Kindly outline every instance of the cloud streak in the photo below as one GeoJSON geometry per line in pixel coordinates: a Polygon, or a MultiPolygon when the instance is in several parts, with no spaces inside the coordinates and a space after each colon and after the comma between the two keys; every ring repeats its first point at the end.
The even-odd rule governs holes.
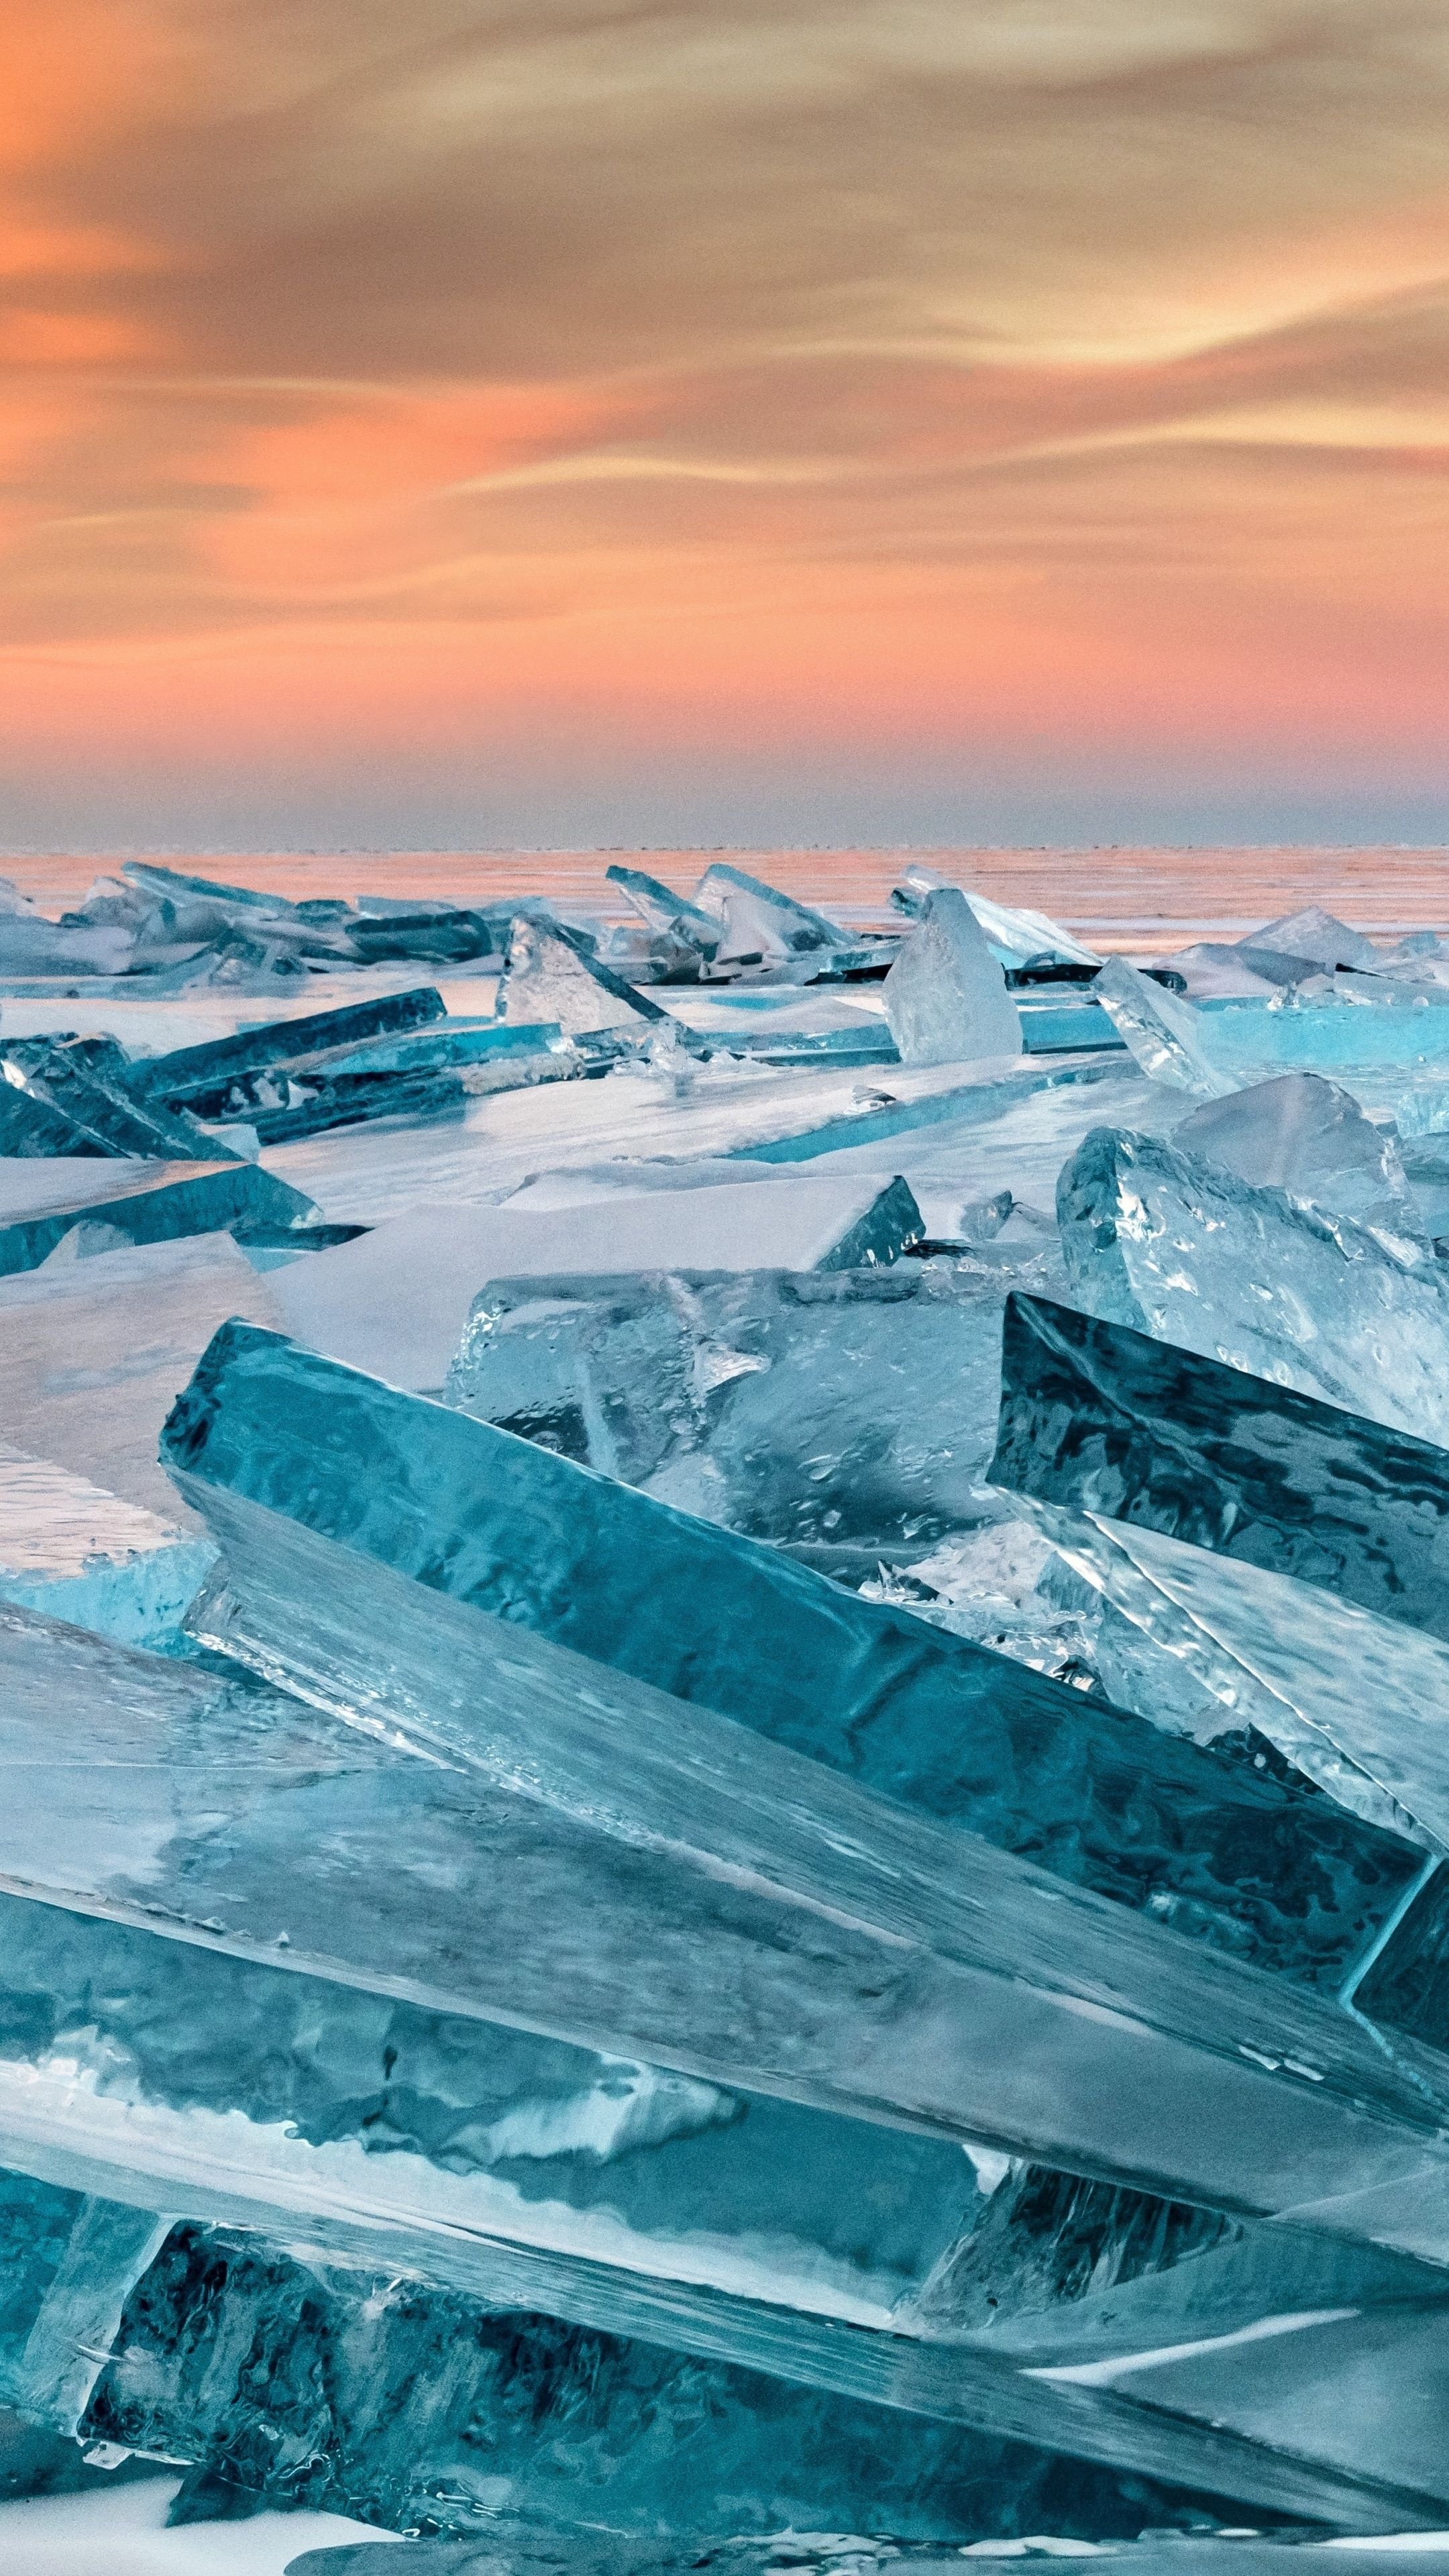
{"type": "Polygon", "coordinates": [[[691,742],[746,774],[758,746],[873,741],[887,770],[918,746],[1053,757],[1086,740],[1142,748],[1434,765],[1449,656],[1442,578],[1449,423],[1448,26],[1428,0],[538,0],[104,0],[59,0],[6,65],[20,110],[0,151],[0,623],[11,769],[141,743],[154,770],[263,744],[341,775],[359,742],[431,740],[444,761],[489,742],[535,785],[602,734],[673,757],[691,742]]]}

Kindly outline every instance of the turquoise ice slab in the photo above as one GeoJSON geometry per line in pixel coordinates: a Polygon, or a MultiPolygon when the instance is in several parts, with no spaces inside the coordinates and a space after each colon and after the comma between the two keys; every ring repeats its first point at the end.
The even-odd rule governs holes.
{"type": "Polygon", "coordinates": [[[442,996],[432,987],[421,987],[409,992],[384,996],[301,1017],[268,1022],[237,1034],[136,1063],[132,1081],[150,1096],[203,1115],[223,1116],[229,1088],[240,1078],[302,1053],[420,1028],[446,1018],[442,996]]]}
{"type": "Polygon", "coordinates": [[[194,1122],[133,1095],[129,1081],[130,1067],[119,1046],[112,1039],[71,1037],[0,1040],[0,1152],[7,1156],[72,1155],[196,1159],[207,1142],[194,1122]]]}
{"type": "MultiPolygon", "coordinates": [[[[914,2411],[884,2373],[873,2391],[761,2369],[702,2348],[626,2332],[519,2303],[520,2283],[459,2287],[343,2254],[326,2230],[300,2242],[181,2220],[10,2173],[0,2175],[0,2398],[56,2432],[196,2463],[207,2483],[268,2500],[325,2502],[402,2529],[466,2527],[506,2504],[557,2525],[586,2515],[632,2531],[884,2523],[915,2536],[1062,2528],[1095,2535],[1202,2520],[1204,2499],[1174,2494],[1130,2447],[1134,2430],[1160,2474],[1229,2468],[1262,2505],[1355,2528],[1435,2519],[1434,2493],[1407,2489],[1387,2470],[1359,2481],[1301,2456],[1275,2455],[1193,2425],[1154,2424],[1151,2409],[1017,2377],[1018,2413],[1033,2429],[1095,2432],[1125,2475],[1027,2446],[1018,2431],[970,2431],[949,2411],[914,2411]]],[[[975,2361],[976,2379],[1008,2392],[1011,2374],[975,2361]]],[[[841,2346],[891,2344],[845,2331],[841,2346]]]]}
{"type": "Polygon", "coordinates": [[[1449,1639],[1449,1451],[1232,1366],[1033,1296],[1012,1292],[1005,1306],[1001,1415],[991,1481],[1037,1498],[1131,1522],[1325,1588],[1365,1608],[1449,1639]]]}
{"type": "Polygon", "coordinates": [[[1131,2480],[938,2422],[506,2307],[489,2306],[387,2274],[351,2272],[222,2230],[179,2226],[135,2280],[81,2425],[81,2437],[196,2461],[209,2480],[275,2503],[307,2504],[404,2530],[466,2529],[504,2504],[565,2525],[585,2516],[634,2533],[885,2527],[919,2540],[1057,2526],[1096,2535],[1186,2519],[1192,2506],[1168,2493],[1133,2491],[1131,2480]]]}
{"type": "MultiPolygon", "coordinates": [[[[383,1566],[504,1625],[511,1649],[529,1633],[638,1683],[712,1710],[1051,1869],[1270,1966],[1333,1985],[1392,1905],[1417,1856],[1313,1799],[890,1608],[862,1600],[776,1550],[689,1516],[507,1433],[407,1396],[267,1333],[237,1324],[216,1336],[163,1434],[163,1458],[222,1544],[246,1634],[294,1671],[278,1622],[292,1599],[286,1552],[321,1551],[309,1584],[336,1583],[336,1595],[304,1601],[308,1687],[330,1688],[336,1654],[352,1665],[350,1600],[383,1566]]],[[[465,1702],[438,1738],[452,1755],[473,1749],[465,1702]]],[[[383,1658],[406,1691],[414,1678],[391,1643],[383,1658]]],[[[404,1585],[418,1617],[438,1615],[404,1585]]]]}
{"type": "MultiPolygon", "coordinates": [[[[380,1985],[349,1947],[348,1926],[381,1911],[434,1943],[423,1974],[458,1977],[452,1925],[496,1914],[499,1846],[469,1851],[477,1800],[463,1794],[464,1845],[419,1844],[411,1787],[428,1772],[227,1668],[174,1666],[16,1613],[0,1614],[0,1772],[5,1788],[0,1846],[0,1894],[0,2160],[47,2183],[194,2220],[247,2226],[336,2258],[945,2421],[1059,2447],[1265,2503],[1354,2519],[1351,2481],[1383,2486],[1386,2470],[1336,2437],[1286,2461],[1213,2433],[1210,2411],[1176,2422],[1094,2390],[1031,2375],[1043,2366],[1240,2330],[1277,2309],[1424,2296],[1438,2277],[1293,2228],[1250,2231],[1142,2195],[1028,2167],[1011,2174],[934,2136],[846,2118],[566,2042],[450,1993],[435,2007],[380,1985]],[[332,1915],[333,1956],[321,1978],[303,1926],[309,1879],[332,1915]],[[1018,2318],[1024,2341],[999,2348],[1004,2319],[1018,2318]],[[1111,2314],[1135,2284],[1149,2300],[1111,2314]]],[[[590,1905],[588,1876],[549,1901],[590,1905]]]]}
{"type": "Polygon", "coordinates": [[[1226,1167],[1150,1136],[1104,1126],[1090,1131],[1059,1175],[1057,1209],[1064,1259],[1078,1301],[1096,1315],[1429,1439],[1449,1443],[1449,1300],[1442,1267],[1418,1246],[1305,1204],[1281,1188],[1248,1184],[1226,1167]]]}
{"type": "MultiPolygon", "coordinates": [[[[920,2547],[878,2536],[791,2532],[766,2539],[717,2537],[709,2544],[621,2535],[594,2526],[564,2533],[504,2514],[490,2523],[486,2536],[432,2538],[418,2545],[417,2576],[693,2576],[702,2567],[719,2576],[872,2576],[962,2576],[961,2548],[920,2547]]],[[[1316,2543],[1298,2535],[1281,2541],[1249,2530],[1212,2537],[1148,2533],[1139,2540],[1052,2549],[1048,2538],[1019,2551],[1029,2564],[1045,2565],[1049,2555],[1086,2556],[1109,2576],[1449,2576],[1449,2539],[1425,2546],[1427,2535],[1396,2536],[1395,2524],[1384,2537],[1316,2543]]],[[[373,2543],[307,2550],[290,2561],[284,2576],[375,2576],[373,2543]]],[[[1007,2551],[982,2549],[987,2561],[1007,2551]]]]}
{"type": "Polygon", "coordinates": [[[81,1250],[119,1248],[223,1231],[243,1232],[252,1223],[267,1229],[302,1227],[315,1212],[312,1200],[254,1164],[232,1161],[184,1166],[149,1164],[132,1180],[128,1174],[106,1198],[89,1196],[68,1207],[50,1207],[0,1227],[0,1277],[36,1270],[72,1234],[83,1229],[81,1250]]]}

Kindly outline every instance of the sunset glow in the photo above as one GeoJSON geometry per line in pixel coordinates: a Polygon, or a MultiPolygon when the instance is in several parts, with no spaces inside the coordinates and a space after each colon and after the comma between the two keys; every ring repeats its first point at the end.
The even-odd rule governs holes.
{"type": "Polygon", "coordinates": [[[190,6],[190,0],[59,0],[0,37],[0,762],[11,840],[232,841],[436,841],[759,832],[1003,838],[1038,828],[1134,829],[1160,807],[1222,827],[1227,772],[1248,839],[1291,826],[1434,839],[1449,678],[1449,199],[1442,175],[1449,41],[1442,10],[1364,0],[923,0],[764,0],[640,11],[592,0],[190,6]]]}

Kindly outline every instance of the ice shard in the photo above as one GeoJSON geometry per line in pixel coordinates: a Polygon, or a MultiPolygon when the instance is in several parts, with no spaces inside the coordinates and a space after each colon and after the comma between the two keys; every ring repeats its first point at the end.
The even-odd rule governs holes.
{"type": "Polygon", "coordinates": [[[1063,1251],[1075,1293],[1090,1312],[1437,1442],[1449,1444],[1449,1301],[1435,1265],[1416,1244],[1366,1230],[1350,1218],[1312,1209],[1280,1189],[1243,1183],[1223,1167],[1150,1137],[1100,1127],[1089,1134],[1060,1175],[1057,1204],[1063,1251]]]}
{"type": "Polygon", "coordinates": [[[1094,979],[1090,995],[1111,1018],[1119,1034],[1144,1072],[1154,1081],[1208,1100],[1220,1098],[1238,1088],[1233,1076],[1223,1071],[1212,1056],[1210,1036],[1194,1006],[1118,958],[1112,958],[1094,979]]]}
{"type": "Polygon", "coordinates": [[[150,1513],[45,1460],[32,1458],[0,1441],[0,1598],[133,1644],[157,1644],[177,1637],[184,1615],[213,1563],[214,1550],[206,1540],[188,1537],[150,1513]]]}
{"type": "Polygon", "coordinates": [[[1348,1090],[1311,1072],[1291,1072],[1249,1087],[1190,1112],[1173,1133],[1174,1147],[1218,1162],[1254,1186],[1277,1186],[1319,1207],[1351,1217],[1358,1223],[1402,1237],[1421,1234],[1394,1133],[1372,1123],[1348,1090]]]}
{"type": "MultiPolygon", "coordinates": [[[[569,2340],[550,2317],[944,2424],[969,2425],[1266,2503],[1362,2522],[1392,2494],[1422,2514],[1424,2501],[1343,2421],[1284,2459],[1213,2430],[1216,2389],[1185,2387],[1172,2415],[1076,2383],[1083,2356],[1176,2359],[1184,2342],[1235,2334],[1278,2311],[1442,2301],[1441,2277],[1329,2238],[1243,2225],[920,2134],[563,2041],[516,2011],[494,2014],[467,1973],[455,1933],[507,1891],[497,1804],[236,1674],[156,1662],[39,1620],[1,1614],[0,1872],[46,1902],[0,1895],[7,1967],[0,2007],[0,2156],[38,2181],[206,2225],[243,2226],[313,2253],[531,2316],[545,2352],[569,2340]]],[[[573,1901],[607,1940],[606,1884],[588,1867],[518,1941],[548,1946],[573,1901]]],[[[897,2421],[901,2461],[930,2452],[929,2430],[897,2421]]],[[[716,1880],[716,1942],[729,1934],[716,1880]]]]}
{"type": "Polygon", "coordinates": [[[442,995],[427,986],[277,1021],[135,1063],[130,1077],[137,1090],[173,1109],[187,1109],[199,1117],[222,1118],[231,1113],[234,1087],[297,1056],[374,1037],[424,1028],[446,1017],[442,995]]]}
{"type": "Polygon", "coordinates": [[[555,1024],[449,1021],[399,1035],[389,1034],[293,1057],[233,1085],[227,1116],[248,1120],[261,1145],[268,1147],[377,1118],[424,1120],[461,1115],[469,1100],[488,1093],[566,1079],[580,1069],[580,1057],[555,1024]]]}
{"type": "Polygon", "coordinates": [[[446,1381],[447,1402],[729,1528],[811,1552],[814,1561],[871,1576],[882,1558],[907,1559],[992,1510],[982,1498],[996,1422],[1002,1301],[1011,1277],[961,1263],[910,1260],[882,1268],[805,1274],[750,1270],[736,1276],[636,1273],[610,1278],[555,1276],[493,1284],[475,1302],[446,1381]]]}
{"type": "Polygon", "coordinates": [[[597,960],[579,937],[559,921],[539,919],[520,912],[515,920],[496,1002],[498,1019],[531,1026],[554,1025],[569,1039],[640,1038],[675,1027],[668,1013],[597,960]]]}
{"type": "Polygon", "coordinates": [[[583,1654],[627,1684],[675,1693],[1058,1872],[1294,1975],[1333,1983],[1415,1870],[1413,1854],[1239,1764],[1226,1763],[897,1611],[859,1600],[771,1549],[700,1523],[508,1435],[409,1398],[240,1326],[221,1334],[167,1430],[166,1455],[184,1493],[211,1523],[228,1556],[231,1592],[201,1620],[205,1634],[347,1710],[417,1690],[419,1741],[466,1760],[479,1749],[465,1699],[434,1704],[424,1667],[443,1653],[441,1594],[475,1618],[504,1619],[518,1652],[526,1631],[542,1650],[583,1654]],[[356,1581],[437,1629],[412,1680],[395,1631],[366,1682],[364,1629],[378,1620],[348,1600],[356,1581]],[[364,1454],[377,1464],[362,1487],[340,1461],[364,1454]],[[339,1597],[331,1606],[317,1591],[324,1565],[339,1597]],[[302,1428],[309,1418],[327,1424],[323,1450],[302,1428]],[[1318,1893],[1302,1905],[1299,1872],[1318,1893]]]}
{"type": "Polygon", "coordinates": [[[493,1281],[566,1271],[607,1277],[622,1265],[709,1270],[777,1264],[812,1275],[891,1263],[924,1232],[920,1211],[904,1182],[814,1177],[629,1195],[623,1191],[575,1207],[529,1210],[524,1202],[473,1208],[423,1207],[384,1223],[353,1244],[322,1253],[277,1280],[277,1298],[289,1328],[300,1342],[400,1384],[424,1391],[442,1388],[475,1299],[493,1281]]]}
{"type": "Polygon", "coordinates": [[[696,885],[693,903],[719,925],[714,971],[756,967],[797,983],[874,968],[888,962],[878,949],[860,941],[828,918],[730,862],[712,862],[696,885]]]}
{"type": "Polygon", "coordinates": [[[195,1160],[207,1154],[208,1141],[202,1129],[188,1117],[156,1106],[132,1094],[129,1064],[113,1039],[68,1036],[52,1038],[0,1039],[0,1151],[8,1156],[95,1155],[195,1160]]]}
{"type": "Polygon", "coordinates": [[[909,1064],[933,1064],[1018,1055],[1022,1049],[1022,1024],[988,944],[963,894],[952,887],[928,895],[915,928],[908,934],[888,972],[883,989],[887,1016],[902,1060],[909,1064]]]}
{"type": "Polygon", "coordinates": [[[719,919],[657,879],[640,870],[613,863],[605,871],[606,882],[617,885],[657,939],[675,953],[680,970],[691,959],[696,976],[701,965],[713,962],[720,944],[722,926],[719,919]]]}
{"type": "Polygon", "coordinates": [[[49,1260],[93,1257],[97,1253],[225,1230],[243,1239],[250,1228],[298,1230],[317,1214],[311,1201],[284,1181],[252,1164],[237,1160],[221,1163],[153,1164],[118,1170],[113,1188],[104,1195],[89,1190],[69,1204],[50,1204],[0,1225],[0,1278],[31,1271],[49,1260]]]}
{"type": "Polygon", "coordinates": [[[1047,1521],[1068,1559],[1174,1651],[1214,1656],[1228,1726],[1246,1717],[1335,1799],[1367,1817],[1399,1823],[1436,1851],[1449,1850],[1449,1763],[1443,1749],[1443,1712],[1449,1705],[1449,1648],[1438,1638],[1243,1559],[1229,1559],[1141,1525],[1087,1512],[1081,1531],[1047,1521]]]}
{"type": "Polygon", "coordinates": [[[998,1446],[989,1471],[992,1482],[1046,1501],[1123,1520],[1316,1585],[1381,1616],[1400,1619],[1449,1641],[1449,1452],[1422,1439],[1177,1346],[1030,1295],[1006,1298],[998,1446]]]}

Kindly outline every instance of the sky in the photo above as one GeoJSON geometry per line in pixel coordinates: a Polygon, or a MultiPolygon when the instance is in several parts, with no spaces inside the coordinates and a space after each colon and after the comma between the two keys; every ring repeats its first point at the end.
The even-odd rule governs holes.
{"type": "Polygon", "coordinates": [[[1449,841],[1449,12],[1436,0],[405,0],[0,0],[0,846],[109,849],[1162,839],[1449,841]]]}

